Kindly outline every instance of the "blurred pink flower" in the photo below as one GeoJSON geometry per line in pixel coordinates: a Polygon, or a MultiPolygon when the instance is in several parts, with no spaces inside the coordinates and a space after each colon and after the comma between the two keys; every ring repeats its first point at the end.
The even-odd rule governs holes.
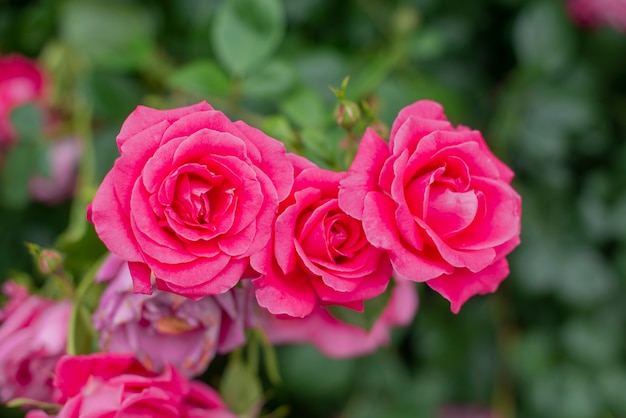
{"type": "Polygon", "coordinates": [[[12,399],[21,397],[46,402],[58,401],[58,395],[53,392],[52,375],[56,362],[66,351],[69,318],[71,307],[70,301],[57,302],[36,296],[29,296],[25,288],[9,281],[3,285],[3,293],[9,297],[9,301],[0,312],[0,402],[6,402],[12,399]]]}
{"type": "MultiPolygon", "coordinates": [[[[96,353],[83,356],[65,356],[56,364],[54,384],[63,395],[62,405],[59,405],[58,418],[71,418],[88,417],[92,418],[119,417],[223,418],[236,418],[227,409],[217,392],[203,383],[196,381],[187,381],[172,365],[167,365],[161,374],[157,374],[145,368],[130,354],[96,353]]],[[[28,412],[27,418],[42,418],[51,416],[40,410],[28,412]]]]}
{"type": "Polygon", "coordinates": [[[567,7],[573,18],[580,24],[586,26],[609,26],[626,33],[626,0],[567,0],[567,7]]]}
{"type": "Polygon", "coordinates": [[[31,197],[34,201],[55,204],[63,201],[73,196],[75,190],[77,170],[81,153],[81,146],[79,140],[73,137],[69,137],[57,141],[51,142],[49,148],[49,157],[50,171],[49,176],[39,175],[31,178],[29,182],[29,189],[31,197]]]}
{"type": "Polygon", "coordinates": [[[45,84],[43,73],[35,62],[23,56],[16,54],[12,54],[0,58],[0,144],[11,143],[15,138],[15,133],[10,120],[10,113],[14,108],[30,102],[35,102],[41,99],[43,95],[45,84]]]}
{"type": "Polygon", "coordinates": [[[147,368],[160,373],[169,362],[187,376],[201,375],[217,352],[226,353],[245,342],[244,327],[245,315],[240,311],[243,300],[243,289],[235,289],[213,297],[205,297],[195,301],[172,293],[156,290],[150,295],[133,293],[133,283],[127,263],[111,253],[105,261],[97,275],[97,281],[110,281],[101,298],[100,303],[93,317],[94,327],[100,334],[100,349],[111,352],[132,352],[147,368]]]}
{"type": "Polygon", "coordinates": [[[318,350],[329,357],[338,358],[346,358],[364,355],[374,352],[378,347],[388,344],[392,327],[399,327],[408,325],[413,319],[418,306],[418,299],[415,286],[412,282],[405,280],[396,280],[389,302],[380,316],[369,331],[354,325],[343,322],[332,316],[326,308],[319,306],[308,316],[304,318],[297,318],[284,315],[275,316],[261,308],[256,311],[252,309],[251,325],[262,328],[270,342],[278,345],[282,344],[307,343],[313,344],[318,350]]]}

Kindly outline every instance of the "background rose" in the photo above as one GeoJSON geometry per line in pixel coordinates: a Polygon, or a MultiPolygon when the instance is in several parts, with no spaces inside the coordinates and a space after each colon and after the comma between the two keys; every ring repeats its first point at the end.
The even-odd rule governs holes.
{"type": "Polygon", "coordinates": [[[272,344],[299,344],[308,343],[313,345],[321,352],[330,357],[339,358],[355,357],[372,353],[379,347],[388,344],[392,327],[399,327],[408,325],[413,320],[418,304],[417,294],[414,283],[403,280],[397,280],[387,305],[369,331],[357,326],[343,322],[333,316],[323,307],[317,306],[310,315],[305,318],[295,318],[284,315],[275,316],[257,309],[252,322],[263,329],[272,344]]]}
{"type": "Polygon", "coordinates": [[[570,13],[575,20],[582,25],[595,26],[609,26],[626,33],[626,0],[567,0],[567,7],[570,13]]]}
{"type": "Polygon", "coordinates": [[[212,297],[205,297],[196,301],[174,294],[157,290],[152,295],[136,294],[132,293],[132,279],[126,262],[114,255],[109,255],[97,274],[97,281],[110,281],[94,314],[94,326],[100,337],[100,348],[105,351],[114,352],[132,352],[143,365],[156,372],[162,372],[168,363],[173,365],[187,377],[198,375],[205,371],[216,352],[227,353],[245,342],[244,327],[244,315],[241,304],[244,298],[243,289],[237,289],[212,297]]]}
{"type": "Polygon", "coordinates": [[[79,141],[75,136],[52,141],[49,145],[48,155],[50,170],[49,176],[38,175],[31,178],[29,182],[29,189],[30,195],[33,200],[50,204],[55,204],[70,198],[74,193],[76,178],[76,174],[81,153],[81,146],[79,141]]]}
{"type": "Polygon", "coordinates": [[[46,402],[56,401],[58,397],[54,392],[52,384],[52,375],[56,362],[66,351],[69,318],[71,305],[68,301],[57,302],[28,294],[26,289],[12,282],[6,282],[3,286],[3,291],[9,300],[4,309],[0,311],[0,402],[6,402],[15,398],[28,398],[46,402]]]}
{"type": "Polygon", "coordinates": [[[151,272],[155,275],[158,288],[187,296],[197,297],[225,292],[236,284],[248,266],[249,256],[260,250],[269,240],[278,204],[290,191],[294,170],[286,159],[284,145],[242,122],[232,122],[205,102],[196,105],[172,110],[161,111],[139,106],[126,120],[117,139],[120,156],[101,184],[90,208],[91,219],[101,239],[111,251],[129,262],[135,291],[145,293],[151,292],[151,272]]]}
{"type": "Polygon", "coordinates": [[[395,270],[403,277],[416,281],[424,281],[450,301],[454,312],[472,295],[494,291],[508,273],[508,264],[504,258],[519,242],[521,207],[520,196],[509,186],[513,173],[491,153],[479,132],[462,127],[455,129],[446,119],[441,106],[431,101],[420,101],[401,110],[393,124],[388,146],[371,128],[364,136],[348,176],[340,184],[339,205],[348,213],[362,220],[367,237],[375,246],[388,250],[395,270]]]}
{"type": "MultiPolygon", "coordinates": [[[[227,411],[222,401],[214,390],[202,383],[188,381],[174,368],[170,365],[159,375],[144,368],[131,354],[98,353],[84,356],[65,356],[56,364],[54,384],[64,396],[65,400],[57,415],[64,418],[145,416],[187,418],[234,418],[234,415],[227,411]]],[[[43,411],[34,411],[28,414],[28,418],[47,417],[43,411]]]]}
{"type": "Polygon", "coordinates": [[[15,107],[39,100],[42,97],[44,89],[44,78],[42,72],[35,62],[23,56],[16,54],[0,57],[0,144],[9,143],[15,139],[15,133],[10,120],[10,113],[15,107]]]}
{"type": "Polygon", "coordinates": [[[369,243],[362,229],[361,222],[347,215],[338,206],[337,195],[339,182],[347,174],[323,170],[301,157],[291,156],[296,172],[293,189],[289,197],[281,203],[276,222],[273,243],[266,251],[253,256],[252,263],[255,268],[266,274],[253,281],[258,288],[256,294],[259,304],[273,313],[301,317],[310,314],[318,303],[342,304],[359,308],[363,300],[377,296],[385,290],[391,274],[391,266],[386,254],[369,243]]]}

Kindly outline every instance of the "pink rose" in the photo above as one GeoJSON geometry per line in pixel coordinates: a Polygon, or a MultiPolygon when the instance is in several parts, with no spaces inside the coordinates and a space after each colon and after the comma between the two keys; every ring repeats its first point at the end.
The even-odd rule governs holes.
{"type": "MultiPolygon", "coordinates": [[[[160,375],[147,370],[129,354],[97,353],[83,356],[65,356],[58,362],[55,372],[54,384],[64,396],[64,402],[59,407],[57,418],[77,418],[81,417],[100,418],[130,417],[215,418],[236,418],[227,409],[217,393],[211,388],[200,382],[186,380],[173,366],[168,366],[160,375]]],[[[39,418],[50,416],[41,411],[32,411],[26,417],[31,418],[39,418]]]]}
{"type": "Polygon", "coordinates": [[[159,373],[170,363],[188,377],[198,375],[204,372],[217,352],[226,354],[245,342],[244,327],[245,315],[242,308],[245,298],[243,289],[235,289],[219,295],[205,297],[195,301],[172,293],[157,290],[150,295],[132,293],[132,279],[126,262],[114,255],[110,255],[105,261],[96,276],[97,281],[109,281],[93,317],[94,328],[100,334],[100,349],[110,352],[132,352],[145,367],[159,373]]]}
{"type": "Polygon", "coordinates": [[[587,26],[610,26],[622,32],[626,33],[626,0],[567,0],[567,8],[572,16],[579,24],[587,26]]]}
{"type": "Polygon", "coordinates": [[[56,362],[66,351],[69,319],[71,307],[69,301],[57,302],[36,296],[29,296],[26,289],[10,281],[3,284],[3,291],[9,300],[4,309],[0,311],[0,404],[15,398],[28,398],[46,402],[52,402],[59,399],[52,386],[52,375],[56,362]]]}
{"type": "Polygon", "coordinates": [[[286,157],[285,148],[280,142],[241,122],[232,122],[222,113],[203,102],[192,106],[162,111],[140,106],[125,121],[117,138],[117,144],[121,155],[98,189],[88,214],[102,240],[113,253],[128,261],[136,292],[151,293],[151,273],[156,277],[157,288],[190,297],[198,297],[225,292],[237,283],[248,266],[250,256],[263,248],[270,238],[279,202],[287,196],[293,181],[293,169],[286,157]]]}
{"type": "Polygon", "coordinates": [[[509,272],[505,257],[519,242],[521,207],[521,198],[511,187],[512,171],[492,154],[479,132],[463,127],[455,128],[447,121],[440,105],[430,101],[420,101],[401,110],[392,127],[389,144],[385,143],[371,128],[365,134],[348,175],[340,184],[339,206],[352,216],[362,220],[365,233],[372,244],[388,251],[394,268],[400,276],[416,281],[425,282],[451,302],[452,312],[458,312],[463,303],[473,295],[493,292],[509,272]]]}
{"type": "Polygon", "coordinates": [[[12,54],[0,58],[0,145],[12,142],[15,138],[15,132],[10,120],[10,116],[11,112],[14,108],[28,103],[37,101],[42,98],[44,87],[44,78],[42,72],[34,61],[20,55],[12,54]]]}
{"type": "Polygon", "coordinates": [[[76,138],[71,137],[51,142],[49,148],[49,153],[50,176],[46,176],[40,175],[33,177],[29,180],[29,188],[30,194],[33,200],[51,204],[55,204],[63,201],[73,196],[76,183],[76,174],[81,153],[80,141],[76,138]]]}
{"type": "Polygon", "coordinates": [[[296,317],[303,317],[310,314],[318,304],[339,304],[359,309],[364,300],[380,295],[386,289],[392,271],[388,256],[382,251],[372,246],[368,241],[363,231],[361,222],[348,215],[339,208],[337,197],[339,181],[347,174],[323,170],[301,157],[291,156],[296,172],[293,189],[289,197],[280,205],[275,227],[276,232],[272,243],[266,250],[251,257],[253,267],[265,275],[253,281],[257,287],[256,296],[259,304],[274,314],[285,314],[296,317]]]}
{"type": "Polygon", "coordinates": [[[327,309],[319,306],[308,316],[304,318],[294,318],[283,315],[275,316],[266,312],[258,312],[252,322],[263,329],[269,341],[273,344],[296,344],[308,343],[313,344],[321,353],[334,358],[346,358],[369,354],[375,351],[378,347],[389,344],[391,327],[407,326],[413,319],[418,305],[417,293],[413,283],[405,280],[397,280],[387,305],[370,330],[366,330],[357,326],[343,322],[332,316],[327,309]]]}

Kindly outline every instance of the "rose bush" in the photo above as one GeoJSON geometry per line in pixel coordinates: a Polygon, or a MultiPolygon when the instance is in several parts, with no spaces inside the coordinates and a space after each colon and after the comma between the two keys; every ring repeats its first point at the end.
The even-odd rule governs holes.
{"type": "Polygon", "coordinates": [[[113,253],[128,261],[136,292],[148,293],[152,291],[151,275],[155,277],[158,288],[191,297],[198,297],[225,292],[236,284],[249,266],[249,257],[263,248],[270,238],[279,202],[289,194],[293,180],[293,168],[287,159],[283,144],[242,122],[232,122],[222,113],[203,102],[192,106],[162,111],[140,106],[125,121],[117,138],[120,155],[100,186],[90,207],[88,215],[101,239],[113,253]]]}
{"type": "Polygon", "coordinates": [[[44,77],[41,70],[35,62],[23,56],[16,54],[0,57],[0,145],[10,143],[15,140],[15,132],[10,119],[11,111],[16,107],[32,102],[37,102],[43,97],[45,85],[44,77]]]}
{"type": "Polygon", "coordinates": [[[397,280],[391,294],[388,303],[369,330],[342,321],[334,316],[325,307],[317,306],[310,315],[304,318],[296,318],[285,315],[272,315],[265,312],[257,312],[253,318],[253,322],[264,331],[269,341],[273,344],[301,344],[308,343],[314,345],[321,353],[334,358],[346,358],[369,354],[373,352],[379,347],[389,343],[391,328],[405,326],[413,320],[418,304],[417,294],[414,283],[404,280],[397,280]]]}
{"type": "Polygon", "coordinates": [[[210,387],[200,382],[186,380],[171,364],[159,375],[146,369],[130,354],[99,353],[83,356],[66,356],[59,360],[55,370],[54,384],[64,396],[56,415],[49,415],[40,409],[27,413],[27,418],[36,418],[52,416],[59,418],[69,418],[90,417],[94,418],[115,417],[165,417],[188,418],[236,418],[227,409],[217,393],[210,387]]]}
{"type": "Polygon", "coordinates": [[[256,294],[259,304],[274,314],[284,314],[296,317],[303,317],[311,313],[318,304],[340,304],[356,308],[362,307],[362,301],[379,295],[386,289],[391,273],[391,265],[386,254],[369,243],[362,229],[361,222],[349,216],[339,208],[337,198],[339,181],[347,174],[323,170],[302,157],[290,155],[296,174],[291,195],[280,204],[272,244],[251,258],[253,267],[264,274],[253,281],[258,288],[256,294]]]}
{"type": "Polygon", "coordinates": [[[0,402],[5,402],[17,398],[27,398],[45,402],[52,402],[59,399],[52,385],[52,373],[59,358],[66,353],[69,320],[71,305],[69,301],[57,302],[29,294],[25,288],[10,281],[3,284],[3,292],[10,298],[0,313],[0,402]]]}
{"type": "Polygon", "coordinates": [[[401,277],[426,283],[451,302],[451,311],[458,312],[463,303],[473,295],[493,292],[508,274],[508,263],[504,257],[519,243],[521,208],[521,199],[510,185],[513,172],[493,155],[479,132],[463,127],[454,128],[447,120],[440,105],[430,101],[419,101],[401,110],[392,126],[389,143],[384,142],[371,128],[366,131],[347,177],[341,181],[339,193],[339,206],[349,214],[362,221],[368,240],[377,247],[388,251],[394,268],[401,277]]]}
{"type": "Polygon", "coordinates": [[[245,312],[242,305],[244,297],[242,289],[237,289],[212,297],[206,297],[195,301],[170,293],[157,290],[150,295],[132,293],[132,279],[126,262],[114,255],[109,255],[98,272],[95,280],[108,283],[93,317],[94,328],[99,334],[99,342],[101,350],[111,352],[132,352],[143,365],[150,370],[157,372],[163,371],[167,364],[171,364],[187,377],[198,375],[205,371],[216,352],[227,353],[245,342],[244,328],[245,312]]]}

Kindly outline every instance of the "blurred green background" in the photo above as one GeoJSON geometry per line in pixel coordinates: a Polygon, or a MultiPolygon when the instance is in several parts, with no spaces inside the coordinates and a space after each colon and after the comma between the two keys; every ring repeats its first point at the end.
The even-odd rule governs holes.
{"type": "MultiPolygon", "coordinates": [[[[495,153],[516,171],[514,185],[523,197],[522,243],[509,258],[512,272],[496,294],[471,299],[456,316],[450,313],[447,301],[420,285],[420,309],[412,326],[395,332],[393,344],[368,357],[349,360],[328,360],[309,347],[279,348],[282,385],[267,388],[268,411],[289,404],[289,416],[358,418],[381,417],[486,417],[490,415],[443,415],[443,405],[473,406],[497,412],[501,418],[626,418],[626,151],[626,35],[610,28],[578,28],[560,0],[345,0],[125,0],[0,0],[0,53],[19,52],[37,59],[46,67],[57,85],[53,101],[70,116],[87,108],[97,158],[93,166],[96,182],[104,176],[117,154],[114,139],[124,118],[139,104],[168,108],[205,100],[230,116],[260,127],[324,167],[344,168],[335,151],[342,133],[332,118],[336,99],[330,89],[349,75],[348,98],[367,102],[388,126],[400,108],[423,97],[441,102],[450,121],[481,130],[495,153]]],[[[51,246],[69,222],[71,203],[49,207],[37,204],[0,208],[0,277],[32,269],[23,241],[51,246]]],[[[103,248],[86,246],[97,254],[74,253],[88,261],[101,253],[103,248]]]]}

